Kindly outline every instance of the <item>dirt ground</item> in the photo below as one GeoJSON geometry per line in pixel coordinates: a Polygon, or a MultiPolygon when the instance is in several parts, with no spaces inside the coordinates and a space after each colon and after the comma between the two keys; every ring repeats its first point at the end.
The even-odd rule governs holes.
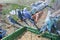
{"type": "MultiPolygon", "coordinates": [[[[39,36],[28,31],[20,38],[19,36],[16,40],[49,40],[46,38],[39,37],[39,36]]],[[[2,27],[3,29],[7,30],[7,35],[6,36],[9,34],[13,33],[13,32],[17,29],[11,26],[6,24],[6,25],[2,27]]],[[[46,17],[46,16],[45,12],[41,17],[37,24],[39,28],[43,25],[45,17],[46,17]]],[[[24,22],[20,24],[26,25],[24,22]]],[[[32,25],[33,27],[33,25],[29,23],[31,27],[32,25]]],[[[29,21],[28,20],[28,22],[29,22],[29,21]]]]}
{"type": "Polygon", "coordinates": [[[18,40],[49,40],[49,39],[41,37],[38,35],[32,33],[28,31],[21,37],[22,38],[18,37],[18,40]]]}
{"type": "MultiPolygon", "coordinates": [[[[19,36],[16,40],[49,40],[49,39],[41,37],[28,31],[20,38],[19,36]]],[[[11,26],[6,24],[5,27],[2,27],[7,30],[7,35],[6,36],[9,34],[13,33],[13,32],[17,29],[11,26]]],[[[42,16],[40,18],[37,24],[39,28],[43,25],[46,15],[45,11],[42,16]]],[[[20,24],[26,25],[24,22],[20,24]]],[[[29,25],[32,26],[32,24],[29,25]]]]}
{"type": "MultiPolygon", "coordinates": [[[[28,31],[20,38],[18,36],[18,40],[49,40],[49,39],[41,37],[38,35],[32,33],[28,31]]],[[[46,13],[44,12],[37,24],[39,28],[44,24],[45,16],[46,18],[46,13]]]]}
{"type": "MultiPolygon", "coordinates": [[[[46,38],[41,37],[38,35],[32,33],[28,31],[20,38],[19,36],[16,40],[51,40],[46,38]]],[[[3,29],[7,30],[7,35],[6,36],[9,34],[13,33],[13,32],[17,29],[11,26],[6,24],[6,25],[2,27],[3,29]],[[8,27],[8,28],[7,29],[7,27],[8,27]]],[[[37,1],[37,0],[32,0],[34,1],[30,0],[29,1],[27,0],[23,1],[19,0],[19,2],[18,3],[16,2],[18,1],[14,2],[12,0],[12,3],[16,3],[18,4],[25,5],[31,5],[31,3],[33,3],[37,1]],[[28,2],[25,2],[26,1],[28,2]],[[28,3],[29,3],[30,4],[28,4],[28,3]]],[[[44,13],[41,17],[37,24],[39,28],[43,25],[45,18],[47,13],[44,13]]],[[[26,25],[25,23],[21,23],[21,24],[26,25]]],[[[30,26],[32,26],[31,23],[30,26]]],[[[38,0],[39,1],[41,0],[38,0]]],[[[3,0],[3,2],[4,2],[4,1],[3,0]]],[[[6,0],[6,2],[7,2],[7,1],[6,0]]],[[[10,3],[10,2],[9,1],[9,3],[10,3]]],[[[1,19],[1,18],[0,17],[0,19],[1,19]]],[[[14,0],[14,1],[15,1],[15,0],[14,0]]]]}

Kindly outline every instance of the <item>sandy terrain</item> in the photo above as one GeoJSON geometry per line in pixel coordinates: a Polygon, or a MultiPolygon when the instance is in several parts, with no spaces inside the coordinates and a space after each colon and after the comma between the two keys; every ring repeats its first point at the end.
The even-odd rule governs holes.
{"type": "Polygon", "coordinates": [[[21,37],[22,38],[18,37],[18,40],[48,40],[50,39],[44,38],[43,38],[39,36],[28,31],[21,37]]]}
{"type": "MultiPolygon", "coordinates": [[[[28,31],[20,38],[18,36],[18,40],[48,40],[50,39],[39,37],[39,36],[28,31]]],[[[39,28],[43,25],[46,15],[46,13],[44,12],[37,24],[39,28]]]]}
{"type": "MultiPolygon", "coordinates": [[[[16,40],[48,40],[48,39],[40,37],[39,36],[28,31],[20,38],[19,36],[16,40]]],[[[2,27],[7,30],[7,34],[6,37],[9,33],[10,34],[16,30],[17,29],[11,26],[6,24],[5,27],[2,27]]],[[[39,28],[43,25],[46,15],[46,13],[43,13],[43,14],[37,24],[39,28]]],[[[29,26],[34,26],[28,21],[27,22],[31,25],[29,26]]],[[[26,25],[24,22],[20,24],[26,25]]]]}

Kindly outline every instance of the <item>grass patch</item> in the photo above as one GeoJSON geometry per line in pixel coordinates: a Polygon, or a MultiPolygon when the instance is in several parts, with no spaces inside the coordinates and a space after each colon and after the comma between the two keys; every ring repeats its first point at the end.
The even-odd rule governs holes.
{"type": "Polygon", "coordinates": [[[9,4],[10,7],[6,9],[3,9],[2,12],[3,16],[4,15],[8,14],[11,10],[20,9],[21,10],[25,7],[27,7],[29,11],[30,8],[24,5],[20,5],[14,4],[9,4]]]}

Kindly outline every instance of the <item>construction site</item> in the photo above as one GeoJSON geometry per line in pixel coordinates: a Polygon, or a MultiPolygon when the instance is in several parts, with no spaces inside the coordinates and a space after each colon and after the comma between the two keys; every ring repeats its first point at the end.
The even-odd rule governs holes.
{"type": "Polygon", "coordinates": [[[0,4],[0,40],[60,40],[60,0],[1,0],[3,1],[0,0],[1,1],[0,4]]]}

